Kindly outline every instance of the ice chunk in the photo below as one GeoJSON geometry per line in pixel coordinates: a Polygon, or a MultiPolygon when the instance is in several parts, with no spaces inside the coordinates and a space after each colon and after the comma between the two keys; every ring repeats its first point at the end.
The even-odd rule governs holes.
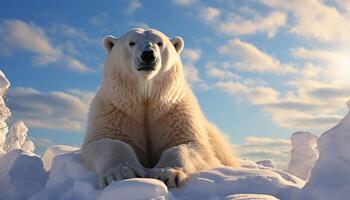
{"type": "Polygon", "coordinates": [[[46,183],[47,179],[47,175],[43,167],[41,159],[36,155],[32,153],[23,151],[23,150],[16,149],[8,153],[1,157],[0,162],[0,189],[1,199],[12,200],[20,200],[27,199],[33,195],[37,193],[43,189],[46,183]]]}
{"type": "Polygon", "coordinates": [[[7,125],[4,121],[0,120],[0,156],[6,153],[3,148],[3,146],[5,142],[6,138],[6,134],[8,133],[8,129],[7,125]]]}
{"type": "Polygon", "coordinates": [[[318,140],[319,156],[315,166],[310,175],[309,181],[302,190],[298,196],[297,200],[311,200],[350,199],[350,160],[350,111],[341,122],[334,127],[322,134],[318,140]]]}
{"type": "Polygon", "coordinates": [[[0,70],[0,96],[4,96],[3,95],[10,86],[10,82],[9,81],[6,77],[4,73],[0,70]]]}
{"type": "Polygon", "coordinates": [[[309,132],[305,132],[301,131],[293,134],[291,137],[292,148],[291,153],[291,160],[288,167],[288,172],[304,180],[307,180],[311,171],[313,168],[317,159],[318,159],[318,155],[317,142],[318,136],[314,135],[309,132]]]}
{"type": "Polygon", "coordinates": [[[28,129],[24,123],[22,122],[24,121],[18,121],[12,125],[9,133],[6,138],[4,146],[4,150],[8,152],[15,149],[21,149],[26,140],[27,136],[28,129]]]}
{"type": "Polygon", "coordinates": [[[35,151],[35,147],[34,143],[30,140],[26,140],[22,147],[21,148],[22,150],[30,152],[34,152],[35,151]]]}

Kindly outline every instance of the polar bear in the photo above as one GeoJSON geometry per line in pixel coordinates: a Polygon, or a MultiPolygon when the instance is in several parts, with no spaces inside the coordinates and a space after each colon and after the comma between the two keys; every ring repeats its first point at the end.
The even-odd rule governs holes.
{"type": "Polygon", "coordinates": [[[87,167],[97,172],[99,185],[102,189],[113,181],[137,177],[146,177],[159,179],[169,187],[179,187],[186,181],[188,174],[201,170],[208,169],[224,165],[237,167],[238,163],[230,144],[220,131],[206,119],[201,110],[197,100],[186,81],[180,56],[184,46],[183,38],[177,37],[170,39],[158,30],[137,28],[131,30],[117,39],[112,36],[106,36],[103,40],[104,47],[108,55],[105,62],[102,82],[91,104],[88,121],[87,131],[82,148],[82,159],[87,167]]]}

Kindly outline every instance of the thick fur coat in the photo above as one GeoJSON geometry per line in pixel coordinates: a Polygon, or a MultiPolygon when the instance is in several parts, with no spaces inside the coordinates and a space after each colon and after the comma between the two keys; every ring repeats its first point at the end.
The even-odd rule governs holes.
{"type": "Polygon", "coordinates": [[[104,40],[104,46],[108,55],[104,67],[103,81],[94,98],[90,108],[87,131],[82,150],[82,159],[88,168],[97,172],[100,187],[104,187],[113,181],[136,177],[152,177],[162,180],[170,187],[179,186],[185,182],[188,174],[201,170],[217,167],[222,165],[233,166],[238,166],[232,147],[220,131],[205,118],[194,95],[185,79],[180,54],[184,46],[183,40],[179,37],[170,39],[162,33],[156,30],[133,29],[117,39],[112,36],[106,36],[104,40]],[[152,66],[144,66],[142,53],[147,50],[152,51],[153,55],[152,66]]]}

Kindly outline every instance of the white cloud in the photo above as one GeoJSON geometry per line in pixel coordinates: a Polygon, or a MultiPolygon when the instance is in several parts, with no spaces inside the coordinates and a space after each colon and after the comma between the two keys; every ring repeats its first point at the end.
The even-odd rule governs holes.
{"type": "Polygon", "coordinates": [[[335,62],[338,60],[342,60],[346,59],[347,55],[343,55],[333,51],[329,51],[317,49],[314,50],[302,48],[294,48],[290,50],[292,55],[296,57],[306,59],[304,60],[309,60],[321,62],[327,61],[325,62],[335,62]]]}
{"type": "Polygon", "coordinates": [[[65,24],[60,24],[62,25],[55,25],[53,26],[51,31],[52,31],[57,34],[58,33],[59,33],[67,37],[79,40],[84,42],[85,43],[100,44],[100,42],[99,40],[88,36],[86,32],[81,29],[65,24]]]}
{"type": "Polygon", "coordinates": [[[185,63],[184,66],[184,71],[186,79],[189,83],[190,85],[194,85],[196,83],[201,81],[201,79],[199,77],[199,73],[197,68],[191,63],[185,63]]]}
{"type": "Polygon", "coordinates": [[[195,62],[199,59],[201,55],[201,51],[199,49],[195,49],[187,48],[182,52],[182,59],[184,62],[184,71],[186,79],[192,87],[195,84],[202,82],[202,80],[200,79],[198,70],[195,65],[195,62]]]}
{"type": "MultiPolygon", "coordinates": [[[[34,55],[33,60],[33,64],[45,66],[51,64],[63,64],[63,66],[74,71],[83,72],[91,72],[92,70],[72,56],[67,54],[69,51],[65,52],[62,50],[66,48],[65,44],[59,47],[54,45],[48,37],[45,31],[40,27],[32,23],[27,23],[23,21],[17,20],[5,20],[0,22],[0,49],[5,49],[6,54],[10,54],[15,51],[22,50],[33,53],[34,55]]],[[[62,29],[66,34],[77,37],[78,36],[84,37],[85,36],[72,27],[68,26],[62,26],[65,27],[62,29]]]]}
{"type": "Polygon", "coordinates": [[[108,18],[109,19],[110,19],[110,15],[107,12],[103,11],[104,12],[100,12],[102,13],[96,16],[91,17],[89,20],[89,21],[92,26],[99,27],[104,26],[108,18]]]}
{"type": "Polygon", "coordinates": [[[213,67],[210,67],[210,63],[209,65],[207,64],[206,66],[207,70],[207,74],[211,77],[222,79],[238,80],[241,79],[241,76],[237,74],[230,72],[232,71],[226,70],[225,70],[213,67]]]}
{"type": "Polygon", "coordinates": [[[127,6],[126,12],[129,14],[131,14],[138,10],[138,9],[142,8],[142,4],[137,0],[129,0],[129,2],[127,6]]]}
{"type": "Polygon", "coordinates": [[[199,0],[173,0],[173,2],[172,0],[173,4],[180,6],[189,6],[197,2],[199,0]]]}
{"type": "Polygon", "coordinates": [[[291,1],[269,0],[261,0],[261,2],[275,9],[281,9],[286,11],[290,13],[296,19],[292,23],[290,30],[290,32],[303,37],[308,38],[315,39],[322,42],[333,42],[350,41],[350,26],[349,17],[340,12],[333,6],[327,5],[326,1],[312,0],[306,0],[308,1],[300,0],[291,1]]]}
{"type": "Polygon", "coordinates": [[[72,90],[66,92],[59,91],[49,92],[44,92],[31,88],[18,87],[8,91],[8,105],[16,119],[22,120],[30,127],[49,129],[57,129],[76,132],[82,132],[83,130],[88,111],[89,104],[95,92],[90,91],[72,90]]]}
{"type": "Polygon", "coordinates": [[[83,102],[88,103],[92,101],[94,96],[95,96],[95,91],[86,90],[76,89],[70,89],[66,90],[66,92],[72,95],[77,97],[83,101],[83,102]]]}
{"type": "Polygon", "coordinates": [[[335,0],[336,5],[337,3],[337,7],[340,11],[344,11],[345,12],[344,15],[348,17],[350,16],[350,1],[339,0],[335,0]]]}
{"type": "Polygon", "coordinates": [[[90,23],[94,26],[99,26],[103,24],[103,21],[97,17],[91,17],[89,20],[90,23]]]}
{"type": "Polygon", "coordinates": [[[236,149],[238,153],[241,158],[255,161],[269,159],[273,160],[276,164],[278,169],[287,169],[288,164],[290,159],[290,153],[291,147],[290,140],[284,139],[276,139],[265,137],[246,137],[244,143],[240,145],[236,145],[236,149]]]}
{"type": "Polygon", "coordinates": [[[201,9],[199,16],[200,19],[203,19],[208,22],[211,22],[217,19],[221,13],[222,12],[218,9],[214,7],[205,7],[201,9]]]}
{"type": "Polygon", "coordinates": [[[268,37],[273,37],[277,33],[278,29],[286,25],[287,14],[280,12],[271,12],[268,16],[264,17],[260,16],[257,16],[253,19],[244,19],[238,15],[232,15],[229,19],[225,20],[219,22],[218,26],[221,33],[229,35],[245,35],[254,34],[260,32],[267,33],[268,37]]]}
{"type": "Polygon", "coordinates": [[[0,38],[1,46],[6,46],[2,48],[5,48],[14,50],[21,49],[32,52],[37,54],[36,60],[44,59],[48,63],[55,62],[63,56],[61,50],[56,47],[55,48],[47,37],[43,29],[31,23],[28,24],[22,21],[18,20],[5,20],[0,23],[0,38]]]}
{"type": "Polygon", "coordinates": [[[209,6],[205,3],[201,1],[195,0],[172,0],[173,4],[180,6],[187,7],[191,10],[191,14],[196,13],[195,15],[200,21],[209,25],[213,29],[221,34],[231,36],[252,35],[258,33],[262,33],[266,34],[270,38],[274,37],[279,30],[283,27],[287,25],[287,13],[280,11],[274,11],[270,12],[264,16],[257,10],[244,6],[236,8],[237,7],[225,9],[225,6],[220,8],[211,6],[209,6]],[[194,6],[192,5],[197,4],[194,6]]]}
{"type": "Polygon", "coordinates": [[[287,83],[295,89],[286,90],[286,92],[280,92],[273,88],[268,86],[262,86],[263,83],[247,81],[242,77],[238,79],[223,79],[215,83],[214,88],[218,88],[234,96],[236,101],[239,102],[249,103],[261,107],[268,117],[278,126],[295,130],[323,131],[337,123],[342,117],[342,113],[347,110],[345,104],[350,98],[350,87],[347,85],[335,84],[331,85],[322,82],[302,80],[287,83]]]}
{"type": "Polygon", "coordinates": [[[239,98],[242,95],[246,98],[253,104],[258,105],[262,104],[262,105],[277,102],[279,97],[279,92],[273,89],[273,88],[262,86],[250,86],[243,84],[239,82],[228,81],[226,82],[218,82],[215,84],[215,88],[218,88],[223,90],[239,98]]]}
{"type": "Polygon", "coordinates": [[[67,63],[71,70],[72,69],[74,71],[82,73],[85,72],[92,72],[93,70],[87,66],[87,65],[76,59],[72,57],[67,57],[66,60],[67,63]]]}
{"type": "Polygon", "coordinates": [[[201,56],[201,51],[200,49],[196,49],[186,48],[182,53],[182,57],[185,61],[194,62],[198,60],[201,56]]]}
{"type": "Polygon", "coordinates": [[[350,83],[350,66],[349,68],[350,62],[350,58],[348,55],[347,50],[333,49],[316,49],[295,48],[290,50],[291,54],[295,57],[311,63],[312,66],[314,66],[312,71],[318,75],[317,79],[322,81],[329,82],[343,82],[350,83]]]}
{"type": "Polygon", "coordinates": [[[132,28],[137,28],[150,29],[150,27],[147,23],[143,22],[140,22],[130,21],[129,24],[132,28]]]}
{"type": "Polygon", "coordinates": [[[297,70],[291,65],[282,63],[278,60],[267,54],[259,50],[258,48],[251,44],[240,40],[241,39],[233,39],[226,44],[218,48],[220,54],[228,55],[232,55],[236,61],[232,63],[232,67],[242,71],[248,71],[262,73],[288,74],[289,73],[297,73],[297,70]]]}

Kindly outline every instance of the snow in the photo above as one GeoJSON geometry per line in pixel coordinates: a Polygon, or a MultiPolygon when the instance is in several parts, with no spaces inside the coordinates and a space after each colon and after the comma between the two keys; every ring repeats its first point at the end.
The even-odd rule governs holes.
{"type": "Polygon", "coordinates": [[[18,121],[12,125],[9,133],[6,138],[4,145],[4,150],[8,152],[15,149],[21,149],[25,142],[27,137],[28,128],[26,126],[22,121],[18,121]]]}
{"type": "Polygon", "coordinates": [[[34,152],[35,146],[33,142],[27,139],[27,135],[28,129],[23,121],[18,121],[13,123],[9,132],[9,125],[5,122],[11,115],[10,109],[9,111],[4,100],[5,93],[6,93],[10,85],[10,83],[0,69],[0,157],[13,150],[18,149],[22,149],[29,152],[34,152]]]}
{"type": "Polygon", "coordinates": [[[34,152],[35,148],[34,144],[31,140],[27,140],[27,135],[28,129],[24,123],[23,121],[18,121],[13,124],[12,125],[9,132],[6,136],[2,135],[1,134],[1,139],[2,139],[0,144],[2,155],[6,153],[16,149],[20,149],[24,150],[28,152],[34,152]]]}
{"type": "Polygon", "coordinates": [[[172,189],[168,190],[164,183],[156,179],[142,178],[138,178],[121,181],[115,181],[103,190],[99,190],[97,186],[97,179],[96,174],[86,169],[80,159],[80,151],[61,154],[54,157],[48,181],[44,190],[32,197],[32,200],[45,199],[49,197],[53,200],[78,199],[94,199],[105,200],[117,197],[121,199],[177,199],[181,200],[192,199],[218,199],[228,197],[225,199],[257,199],[254,197],[244,196],[229,196],[236,194],[254,194],[258,195],[260,199],[273,199],[273,198],[257,194],[265,194],[274,196],[278,198],[292,198],[300,189],[304,185],[303,181],[282,171],[261,166],[252,162],[246,161],[242,161],[243,168],[239,169],[224,167],[199,172],[191,175],[189,181],[181,189],[172,189]]]}
{"type": "Polygon", "coordinates": [[[137,178],[139,179],[129,179],[124,181],[114,182],[106,188],[104,189],[99,198],[99,200],[108,200],[113,199],[117,196],[121,199],[129,200],[144,199],[164,199],[172,195],[168,196],[168,190],[166,186],[163,182],[153,179],[137,178]]]}
{"type": "Polygon", "coordinates": [[[274,160],[260,160],[256,162],[258,164],[262,166],[273,168],[276,168],[276,166],[274,162],[272,161],[274,160]]]}
{"type": "Polygon", "coordinates": [[[6,121],[11,114],[10,110],[7,108],[5,103],[4,99],[3,99],[6,92],[10,85],[10,83],[5,76],[1,70],[0,71],[0,156],[4,155],[6,153],[3,149],[3,145],[4,145],[6,139],[6,135],[8,132],[8,127],[6,123],[6,121]]]}
{"type": "Polygon", "coordinates": [[[343,200],[350,199],[350,153],[350,111],[341,122],[321,135],[318,141],[319,157],[313,170],[312,171],[308,182],[301,191],[297,199],[302,200],[306,199],[311,200],[330,200],[328,199],[343,200]]]}
{"type": "Polygon", "coordinates": [[[79,150],[79,148],[65,145],[55,145],[47,149],[42,158],[45,170],[48,171],[51,169],[52,162],[54,157],[61,154],[65,153],[72,152],[79,150]]]}
{"type": "Polygon", "coordinates": [[[314,135],[309,132],[306,132],[301,131],[294,133],[291,137],[292,146],[291,155],[291,160],[287,171],[292,174],[304,180],[307,180],[311,171],[313,168],[318,158],[318,154],[317,143],[318,136],[314,135]]]}
{"type": "Polygon", "coordinates": [[[21,149],[28,152],[33,152],[35,151],[35,147],[34,143],[30,140],[26,140],[24,144],[22,145],[21,149]]]}
{"type": "MultiPolygon", "coordinates": [[[[6,92],[6,90],[10,87],[10,83],[8,79],[6,77],[4,73],[0,70],[0,88],[2,92],[6,92]]],[[[2,93],[0,95],[1,96],[4,94],[2,93]]]]}
{"type": "Polygon", "coordinates": [[[6,138],[6,134],[8,133],[8,129],[7,125],[4,121],[0,120],[0,157],[6,153],[3,149],[3,146],[5,142],[6,138]]]}
{"type": "Polygon", "coordinates": [[[42,162],[40,158],[34,154],[30,152],[26,152],[17,148],[16,150],[11,151],[1,157],[0,162],[0,199],[13,200],[20,200],[27,199],[44,188],[47,179],[47,175],[43,168],[42,162]]]}

